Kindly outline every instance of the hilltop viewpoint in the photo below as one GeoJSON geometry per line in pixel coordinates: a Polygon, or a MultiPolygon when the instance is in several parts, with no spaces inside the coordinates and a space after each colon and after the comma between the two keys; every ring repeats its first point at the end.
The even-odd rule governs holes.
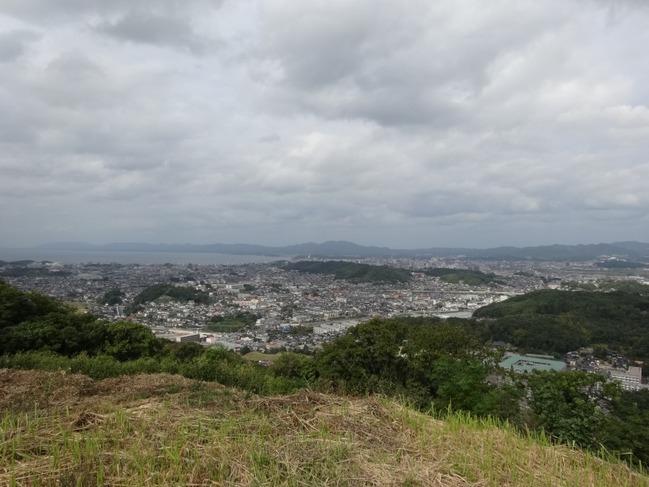
{"type": "Polygon", "coordinates": [[[649,486],[649,478],[615,459],[549,443],[543,436],[523,435],[493,421],[475,419],[462,413],[445,413],[444,421],[417,411],[395,400],[376,395],[362,397],[340,396],[305,391],[291,395],[262,397],[216,384],[165,374],[124,376],[96,381],[80,374],[0,369],[0,486],[151,486],[155,485],[294,486],[542,486],[649,486]]]}

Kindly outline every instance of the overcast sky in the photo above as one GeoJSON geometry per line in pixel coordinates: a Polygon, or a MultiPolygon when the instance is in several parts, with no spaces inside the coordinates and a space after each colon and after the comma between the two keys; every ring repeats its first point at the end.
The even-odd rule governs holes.
{"type": "Polygon", "coordinates": [[[113,242],[117,241],[286,244],[331,240],[400,247],[525,245],[649,240],[649,4],[646,0],[308,0],[0,0],[0,246],[18,246],[57,241],[113,242]]]}

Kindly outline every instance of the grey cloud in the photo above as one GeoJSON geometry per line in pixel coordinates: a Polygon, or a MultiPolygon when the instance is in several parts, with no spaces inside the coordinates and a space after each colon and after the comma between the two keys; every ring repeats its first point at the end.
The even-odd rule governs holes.
{"type": "Polygon", "coordinates": [[[83,18],[89,15],[113,15],[127,12],[184,13],[193,8],[200,8],[220,9],[225,0],[139,0],[135,2],[131,0],[58,0],[54,2],[47,0],[4,0],[0,5],[0,13],[23,20],[39,24],[50,25],[75,19],[83,18]]]}
{"type": "Polygon", "coordinates": [[[125,16],[114,22],[100,24],[95,30],[120,40],[154,45],[171,46],[188,50],[195,54],[205,54],[217,46],[217,42],[210,40],[199,35],[194,32],[189,19],[176,16],[164,15],[139,12],[125,16]]]}
{"type": "Polygon", "coordinates": [[[4,63],[13,61],[22,55],[25,51],[29,43],[39,39],[41,37],[39,34],[32,31],[24,30],[15,30],[15,31],[4,33],[0,33],[0,63],[4,63]]]}
{"type": "Polygon", "coordinates": [[[0,210],[0,226],[19,230],[0,241],[89,240],[154,240],[249,241],[278,244],[334,238],[394,246],[527,244],[649,238],[646,145],[649,134],[649,70],[639,61],[646,40],[647,10],[627,1],[611,23],[607,19],[608,4],[591,0],[495,1],[486,10],[478,0],[452,2],[336,1],[263,0],[225,3],[215,16],[216,2],[41,1],[2,2],[0,12],[23,21],[0,19],[11,28],[29,22],[43,42],[27,39],[0,64],[0,210]],[[225,40],[216,50],[206,39],[213,31],[225,40]]]}
{"type": "MultiPolygon", "coordinates": [[[[19,81],[22,86],[15,88],[22,91],[30,101],[44,103],[46,107],[52,109],[59,107],[64,109],[87,110],[112,104],[118,91],[114,84],[107,82],[111,79],[106,71],[81,50],[75,49],[68,51],[62,52],[48,63],[42,70],[34,70],[19,81]]],[[[46,111],[40,110],[40,116],[46,115],[46,111]]],[[[63,115],[57,112],[56,116],[63,115]]]]}
{"type": "Polygon", "coordinates": [[[461,7],[434,6],[426,2],[418,2],[416,7],[402,15],[402,7],[393,2],[359,3],[366,8],[350,8],[342,3],[317,8],[293,3],[267,2],[268,17],[264,26],[268,34],[262,41],[263,62],[274,64],[279,74],[269,80],[272,88],[265,106],[277,105],[282,109],[304,111],[336,117],[356,117],[369,119],[385,125],[439,122],[452,125],[461,121],[494,74],[488,71],[505,53],[521,51],[551,30],[559,30],[569,17],[565,9],[557,9],[556,15],[533,7],[529,12],[501,2],[491,7],[498,14],[488,14],[476,20],[471,9],[464,15],[461,7]],[[289,30],[281,29],[280,24],[288,24],[290,18],[296,27],[289,30]]]}
{"type": "Polygon", "coordinates": [[[259,143],[271,143],[276,142],[281,140],[280,136],[276,134],[268,134],[270,135],[265,135],[258,138],[259,143]]]}

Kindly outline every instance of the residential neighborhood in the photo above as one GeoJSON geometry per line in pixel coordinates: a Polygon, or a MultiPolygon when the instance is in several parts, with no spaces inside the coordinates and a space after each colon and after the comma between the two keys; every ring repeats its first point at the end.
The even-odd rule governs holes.
{"type": "MultiPolygon", "coordinates": [[[[148,325],[158,337],[180,342],[192,341],[208,346],[220,345],[236,351],[272,352],[290,350],[311,353],[358,323],[377,317],[413,316],[468,317],[478,308],[538,289],[555,289],[575,284],[591,285],[611,277],[613,271],[599,268],[588,262],[571,264],[550,262],[472,261],[459,258],[404,259],[364,258],[363,263],[396,267],[409,270],[413,278],[404,283],[356,282],[324,274],[314,274],[285,269],[281,262],[232,265],[204,264],[119,264],[34,262],[6,263],[0,266],[3,280],[24,290],[35,290],[68,302],[109,321],[125,319],[148,325]],[[146,288],[160,284],[191,289],[210,298],[201,303],[192,300],[180,301],[165,295],[132,309],[133,299],[146,288]],[[432,268],[470,270],[496,276],[489,285],[471,285],[462,281],[452,282],[425,272],[432,268]],[[235,316],[244,312],[253,318],[254,325],[225,331],[213,326],[220,317],[235,316]]],[[[643,388],[641,369],[614,351],[607,351],[597,359],[591,350],[572,351],[560,359],[551,356],[519,355],[516,350],[508,349],[500,366],[522,373],[534,370],[580,370],[601,374],[618,381],[627,389],[643,388]]],[[[630,281],[645,282],[646,276],[622,276],[630,281]]]]}

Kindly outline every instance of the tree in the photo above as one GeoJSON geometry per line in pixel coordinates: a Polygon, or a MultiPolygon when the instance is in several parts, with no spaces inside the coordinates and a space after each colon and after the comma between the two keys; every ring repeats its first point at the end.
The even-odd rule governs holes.
{"type": "Polygon", "coordinates": [[[198,343],[192,342],[179,343],[171,342],[165,346],[165,348],[173,358],[181,362],[188,362],[200,356],[204,351],[203,346],[198,343]]]}
{"type": "Polygon", "coordinates": [[[35,292],[24,292],[0,280],[0,329],[17,325],[28,320],[33,320],[37,318],[54,312],[65,313],[71,313],[71,308],[60,303],[53,299],[35,292]]]}
{"type": "Polygon", "coordinates": [[[478,335],[470,332],[460,325],[445,322],[432,326],[420,326],[413,329],[402,351],[411,374],[426,392],[429,398],[444,406],[449,404],[457,408],[478,413],[487,413],[491,412],[482,399],[494,388],[486,382],[487,376],[495,367],[499,353],[483,344],[478,335]]]}
{"type": "Polygon", "coordinates": [[[151,330],[147,327],[143,325],[127,321],[117,321],[107,326],[107,342],[105,346],[105,352],[121,361],[137,359],[137,358],[154,356],[159,353],[162,347],[161,341],[157,339],[151,330]]]}
{"type": "Polygon", "coordinates": [[[393,321],[375,319],[352,328],[344,336],[331,343],[324,345],[322,351],[316,355],[316,365],[321,378],[338,387],[342,387],[351,392],[361,393],[378,392],[393,392],[397,386],[404,383],[406,370],[404,358],[399,354],[400,348],[406,336],[404,327],[398,325],[393,321]]]}
{"type": "Polygon", "coordinates": [[[111,306],[115,305],[122,304],[124,296],[124,293],[118,288],[113,288],[105,293],[99,300],[99,303],[111,306]]]}
{"type": "Polygon", "coordinates": [[[275,375],[285,377],[291,379],[295,379],[302,380],[308,383],[312,383],[316,377],[316,369],[312,358],[304,355],[288,352],[281,354],[272,366],[272,370],[275,375]]]}
{"type": "Polygon", "coordinates": [[[445,405],[451,403],[477,413],[488,413],[497,401],[493,397],[483,403],[482,396],[491,395],[494,388],[486,383],[487,374],[496,366],[496,353],[482,343],[480,337],[462,325],[429,318],[397,318],[388,320],[376,319],[356,326],[334,342],[325,345],[316,356],[316,368],[321,380],[336,388],[356,393],[368,393],[377,392],[405,396],[423,408],[427,408],[434,399],[445,405]]]}
{"type": "Polygon", "coordinates": [[[601,434],[606,414],[602,406],[610,404],[611,400],[619,394],[619,385],[607,382],[604,376],[579,372],[534,372],[525,378],[530,392],[531,398],[529,402],[531,426],[535,429],[541,428],[558,441],[568,443],[573,443],[586,448],[597,448],[603,439],[601,434]]]}

